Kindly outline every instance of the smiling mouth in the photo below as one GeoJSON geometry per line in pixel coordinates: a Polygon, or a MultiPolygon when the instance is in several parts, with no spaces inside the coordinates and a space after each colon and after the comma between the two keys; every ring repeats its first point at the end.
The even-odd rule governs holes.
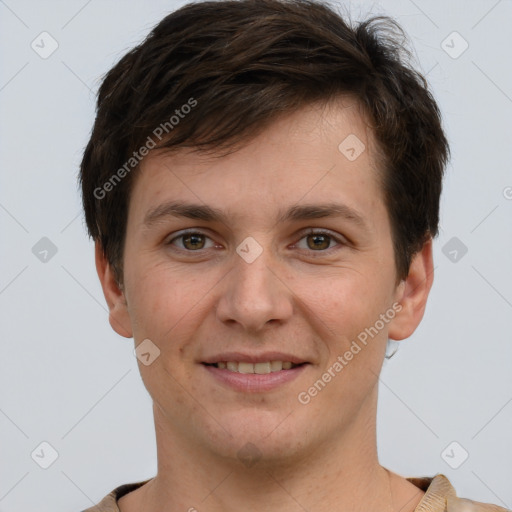
{"type": "Polygon", "coordinates": [[[255,363],[230,361],[222,361],[224,362],[210,363],[203,363],[203,364],[236,373],[249,374],[266,374],[273,373],[285,370],[289,370],[307,364],[305,363],[296,364],[288,361],[272,361],[255,363]]]}

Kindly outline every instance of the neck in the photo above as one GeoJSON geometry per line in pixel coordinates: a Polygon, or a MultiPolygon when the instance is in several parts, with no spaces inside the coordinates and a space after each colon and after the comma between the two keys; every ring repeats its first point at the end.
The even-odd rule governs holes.
{"type": "Polygon", "coordinates": [[[180,510],[219,512],[239,511],[241,507],[247,510],[258,510],[264,508],[266,512],[282,512],[304,510],[349,510],[355,512],[389,512],[400,509],[392,503],[393,485],[386,470],[380,466],[377,455],[375,414],[377,397],[375,392],[360,413],[333,442],[318,444],[287,461],[278,463],[261,459],[251,466],[244,466],[240,461],[214,454],[176,434],[158,408],[154,406],[158,454],[158,474],[152,481],[144,486],[145,492],[140,497],[142,505],[139,509],[148,512],[173,512],[180,510]]]}

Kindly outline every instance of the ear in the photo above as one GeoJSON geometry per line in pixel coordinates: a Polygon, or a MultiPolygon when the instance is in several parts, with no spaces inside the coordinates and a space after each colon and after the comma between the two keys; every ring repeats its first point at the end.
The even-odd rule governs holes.
{"type": "Polygon", "coordinates": [[[112,328],[116,332],[121,336],[128,338],[133,337],[130,318],[124,293],[117,283],[111,266],[104,254],[100,242],[95,242],[95,257],[96,267],[103,291],[109,310],[109,321],[112,328]]]}
{"type": "Polygon", "coordinates": [[[421,321],[423,317],[429,293],[431,289],[434,277],[432,247],[432,241],[430,238],[424,245],[422,249],[413,256],[410,267],[408,276],[401,282],[396,291],[396,301],[400,303],[402,308],[389,325],[388,338],[395,340],[402,340],[411,336],[421,321]]]}

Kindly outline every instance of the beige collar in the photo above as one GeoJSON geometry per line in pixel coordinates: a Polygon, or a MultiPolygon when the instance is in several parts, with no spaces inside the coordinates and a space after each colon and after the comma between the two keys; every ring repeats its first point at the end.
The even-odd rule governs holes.
{"type": "MultiPolygon", "coordinates": [[[[425,492],[421,501],[416,507],[414,512],[511,512],[506,509],[492,504],[485,504],[457,497],[455,490],[445,475],[438,474],[432,477],[405,478],[411,483],[425,492]]],[[[84,512],[120,512],[116,501],[126,494],[140,487],[152,479],[148,479],[143,481],[121,485],[112,491],[97,505],[83,511],[84,512]]]]}

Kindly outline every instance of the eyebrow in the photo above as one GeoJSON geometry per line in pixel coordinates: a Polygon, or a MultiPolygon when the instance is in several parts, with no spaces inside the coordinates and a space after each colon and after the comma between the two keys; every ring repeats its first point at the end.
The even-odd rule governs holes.
{"type": "MultiPolygon", "coordinates": [[[[205,205],[199,204],[170,201],[162,204],[148,211],[144,219],[144,226],[149,228],[154,224],[164,220],[169,217],[184,218],[209,222],[220,222],[225,224],[229,223],[228,215],[222,210],[205,205]]],[[[278,213],[277,220],[278,223],[334,217],[343,218],[363,228],[367,228],[367,224],[362,214],[351,207],[338,203],[328,203],[324,204],[317,204],[295,205],[284,211],[282,210],[278,213]]]]}

